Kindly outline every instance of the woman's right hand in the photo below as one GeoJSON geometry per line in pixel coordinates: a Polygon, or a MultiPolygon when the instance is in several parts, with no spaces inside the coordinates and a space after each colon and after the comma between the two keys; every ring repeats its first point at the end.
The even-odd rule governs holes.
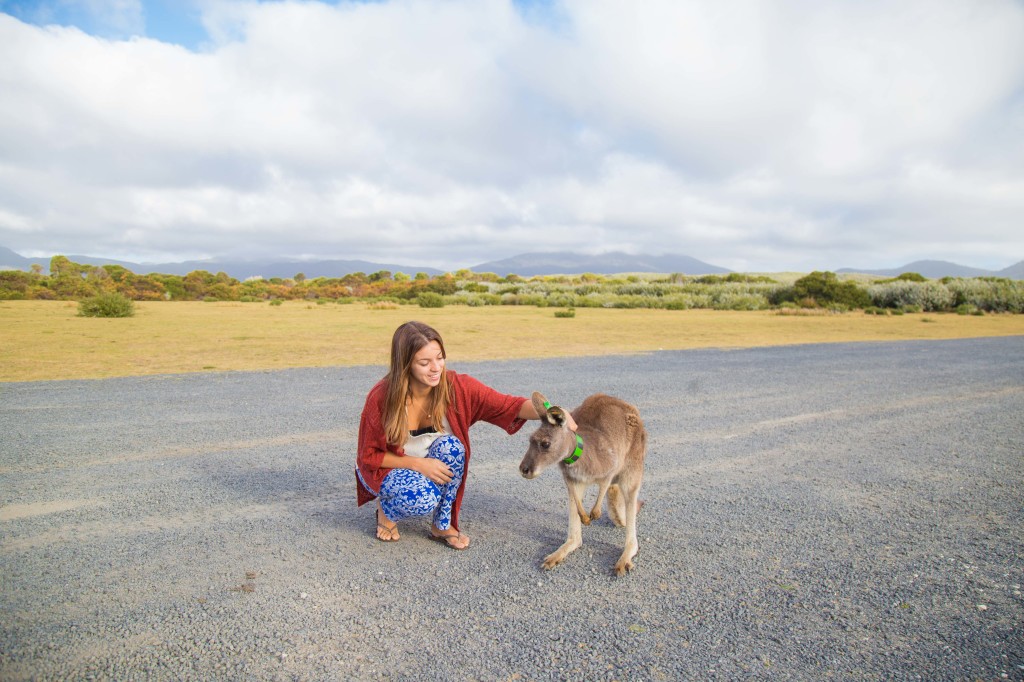
{"type": "Polygon", "coordinates": [[[437,485],[443,485],[449,483],[453,477],[453,473],[448,466],[438,459],[430,458],[408,458],[416,461],[415,469],[437,485]]]}

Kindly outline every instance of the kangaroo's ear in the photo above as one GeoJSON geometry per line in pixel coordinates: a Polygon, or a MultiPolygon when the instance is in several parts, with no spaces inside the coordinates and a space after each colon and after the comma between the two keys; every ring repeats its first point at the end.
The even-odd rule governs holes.
{"type": "Polygon", "coordinates": [[[545,397],[540,392],[533,392],[531,399],[535,410],[541,419],[554,426],[561,426],[565,421],[565,415],[563,410],[559,407],[550,405],[545,397]]]}
{"type": "Polygon", "coordinates": [[[543,419],[547,410],[545,406],[546,398],[539,392],[532,392],[531,401],[533,406],[539,416],[543,419]]]}
{"type": "Polygon", "coordinates": [[[566,413],[560,406],[552,406],[547,411],[547,421],[551,424],[557,426],[563,426],[566,421],[566,413]]]}

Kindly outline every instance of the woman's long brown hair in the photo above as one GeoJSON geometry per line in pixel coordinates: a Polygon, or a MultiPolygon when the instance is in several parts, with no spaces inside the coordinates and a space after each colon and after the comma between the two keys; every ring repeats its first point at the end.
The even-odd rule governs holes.
{"type": "MultiPolygon", "coordinates": [[[[446,358],[443,340],[435,329],[421,322],[411,321],[403,324],[396,329],[392,340],[389,371],[386,377],[387,391],[383,417],[387,442],[402,447],[408,438],[408,422],[406,403],[411,398],[410,380],[413,357],[424,347],[434,340],[439,344],[442,357],[446,358]]],[[[443,367],[439,384],[430,390],[428,411],[434,428],[439,431],[443,429],[443,420],[451,401],[451,392],[445,367],[443,367]]]]}

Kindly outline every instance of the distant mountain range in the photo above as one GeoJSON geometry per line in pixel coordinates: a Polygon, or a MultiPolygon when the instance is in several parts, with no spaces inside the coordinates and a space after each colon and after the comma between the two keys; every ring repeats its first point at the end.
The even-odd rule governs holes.
{"type": "Polygon", "coordinates": [[[842,268],[836,273],[857,273],[888,277],[895,277],[906,272],[914,272],[928,278],[935,279],[946,277],[976,277],[991,276],[1012,279],[1024,279],[1024,260],[997,272],[965,266],[946,261],[922,260],[913,262],[897,268],[881,269],[870,269],[842,268]]]}
{"type": "MultiPolygon", "coordinates": [[[[503,277],[512,274],[528,277],[541,275],[594,273],[604,275],[626,273],[683,273],[689,275],[725,274],[730,270],[683,255],[648,256],[613,252],[592,256],[570,252],[540,253],[534,252],[479,264],[468,269],[478,273],[490,272],[503,277]]],[[[168,263],[142,264],[84,255],[66,255],[73,262],[91,265],[119,265],[137,274],[153,273],[183,275],[198,270],[205,270],[213,273],[222,272],[240,280],[258,276],[267,279],[276,277],[290,278],[301,272],[308,278],[339,277],[356,272],[373,273],[381,271],[402,272],[411,275],[421,272],[434,276],[446,272],[435,268],[409,265],[377,263],[360,260],[327,260],[307,261],[297,260],[251,261],[208,260],[168,263]]],[[[983,270],[944,261],[921,260],[897,268],[875,269],[841,268],[838,273],[860,273],[893,278],[905,272],[915,272],[929,278],[993,276],[1024,280],[1024,261],[999,271],[983,270]]],[[[29,270],[35,263],[48,273],[50,258],[27,258],[5,247],[0,247],[0,269],[29,270]]]]}
{"type": "MultiPolygon", "coordinates": [[[[172,263],[142,264],[82,255],[65,255],[72,262],[89,265],[119,265],[137,274],[154,273],[184,275],[197,270],[205,270],[213,273],[224,272],[240,281],[257,275],[266,279],[275,277],[290,278],[300,272],[310,279],[318,277],[339,277],[356,272],[372,273],[380,271],[401,272],[411,275],[421,272],[434,276],[446,272],[435,268],[352,260],[323,260],[239,261],[217,260],[188,261],[172,263]]],[[[515,274],[526,277],[554,274],[613,274],[629,272],[644,272],[700,274],[722,274],[730,271],[683,255],[635,256],[623,253],[610,253],[594,256],[564,252],[560,253],[528,253],[501,260],[483,263],[467,268],[478,273],[489,272],[504,276],[515,274]]],[[[49,272],[49,258],[26,258],[7,248],[0,247],[0,269],[29,270],[34,262],[49,272]]]]}
{"type": "Polygon", "coordinates": [[[588,273],[601,274],[637,273],[681,273],[697,275],[730,273],[728,269],[709,264],[684,255],[668,255],[658,256],[632,255],[620,252],[613,252],[592,256],[570,252],[527,253],[496,261],[487,262],[470,268],[473,272],[489,272],[504,276],[515,274],[526,277],[541,275],[562,274],[568,275],[588,273]]]}
{"type": "MultiPolygon", "coordinates": [[[[327,260],[309,261],[291,260],[269,261],[247,261],[207,260],[143,264],[85,255],[65,255],[68,259],[75,263],[98,266],[107,265],[119,265],[137,274],[159,273],[184,276],[193,271],[204,270],[213,273],[224,272],[235,279],[244,280],[252,277],[275,278],[291,278],[300,272],[310,279],[318,277],[340,277],[350,273],[361,272],[368,274],[384,270],[391,272],[404,272],[411,275],[422,272],[432,276],[445,273],[435,268],[377,263],[359,260],[327,260]]],[[[41,265],[45,273],[49,271],[50,258],[26,258],[7,248],[0,247],[0,269],[12,269],[29,270],[34,262],[41,265]]]]}

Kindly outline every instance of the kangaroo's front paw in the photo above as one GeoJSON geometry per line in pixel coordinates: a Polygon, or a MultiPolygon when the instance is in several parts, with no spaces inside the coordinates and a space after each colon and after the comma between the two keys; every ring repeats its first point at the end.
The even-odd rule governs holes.
{"type": "Polygon", "coordinates": [[[591,516],[585,513],[578,513],[580,520],[583,525],[590,525],[591,521],[591,516]]]}

